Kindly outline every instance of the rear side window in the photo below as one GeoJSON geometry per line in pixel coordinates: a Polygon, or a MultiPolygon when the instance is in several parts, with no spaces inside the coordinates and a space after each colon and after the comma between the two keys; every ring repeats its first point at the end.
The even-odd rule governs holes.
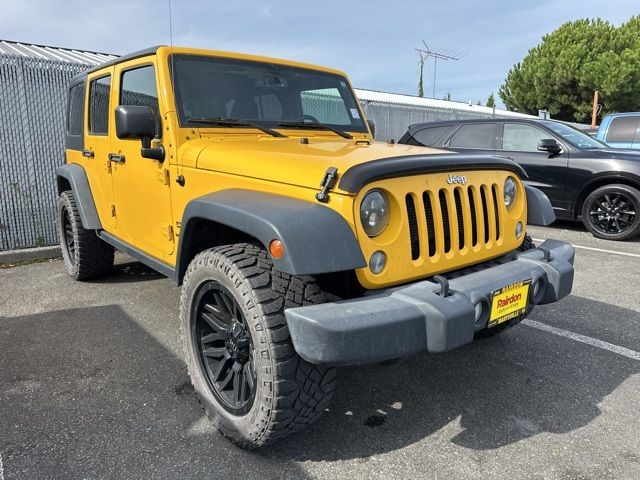
{"type": "Polygon", "coordinates": [[[109,100],[111,81],[111,76],[107,75],[98,79],[92,80],[90,84],[89,126],[90,133],[97,134],[108,134],[108,122],[109,100]]]}
{"type": "Polygon", "coordinates": [[[480,124],[467,124],[460,127],[450,140],[449,145],[451,147],[485,149],[489,149],[493,148],[495,141],[495,137],[496,123],[482,123],[480,124]]]}
{"type": "Polygon", "coordinates": [[[431,127],[425,128],[414,133],[413,138],[420,144],[426,146],[431,146],[435,145],[438,140],[450,129],[451,125],[447,125],[445,126],[441,126],[431,127]]]}
{"type": "Polygon", "coordinates": [[[153,108],[157,113],[159,109],[158,104],[158,97],[155,74],[155,68],[151,65],[126,71],[122,73],[120,100],[120,105],[143,106],[148,106],[153,108]]]}
{"type": "Polygon", "coordinates": [[[622,117],[617,117],[613,119],[609,127],[605,141],[624,142],[633,142],[640,122],[640,117],[634,116],[626,116],[622,117]]]}
{"type": "Polygon", "coordinates": [[[84,83],[79,83],[70,88],[68,101],[67,122],[67,135],[79,136],[83,135],[84,90],[84,83]]]}

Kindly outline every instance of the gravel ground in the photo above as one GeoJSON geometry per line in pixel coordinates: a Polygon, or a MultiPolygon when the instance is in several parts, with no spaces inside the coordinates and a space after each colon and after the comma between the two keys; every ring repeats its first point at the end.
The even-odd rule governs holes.
{"type": "Polygon", "coordinates": [[[76,283],[67,277],[59,260],[0,270],[0,480],[19,479],[303,479],[307,478],[384,479],[438,478],[640,479],[640,242],[617,243],[598,240],[571,224],[551,228],[531,228],[533,238],[563,238],[577,245],[575,292],[560,303],[536,309],[529,323],[446,354],[417,356],[391,368],[378,365],[340,369],[338,391],[330,410],[315,426],[258,452],[245,452],[229,444],[207,422],[190,385],[179,346],[177,314],[179,291],[170,281],[121,255],[113,276],[100,282],[76,283]]]}

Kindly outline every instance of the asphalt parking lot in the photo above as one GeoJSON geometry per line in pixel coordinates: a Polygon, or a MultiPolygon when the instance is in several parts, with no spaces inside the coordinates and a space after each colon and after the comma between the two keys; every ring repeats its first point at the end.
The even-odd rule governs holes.
{"type": "Polygon", "coordinates": [[[339,372],[338,392],[330,409],[315,426],[258,452],[244,452],[225,441],[207,422],[191,388],[181,356],[177,321],[179,290],[170,281],[122,255],[112,277],[98,282],[77,284],[67,277],[59,260],[0,270],[0,479],[198,479],[415,478],[640,479],[640,242],[618,243],[596,240],[579,228],[563,225],[553,228],[530,228],[533,238],[563,238],[577,245],[576,276],[573,294],[559,304],[538,308],[526,323],[499,336],[474,343],[447,354],[415,357],[399,365],[345,368],[339,372]]]}

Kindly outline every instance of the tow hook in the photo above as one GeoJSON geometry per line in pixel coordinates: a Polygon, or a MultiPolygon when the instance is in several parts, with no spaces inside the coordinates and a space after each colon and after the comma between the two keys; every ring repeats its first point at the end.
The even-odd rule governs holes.
{"type": "Polygon", "coordinates": [[[329,192],[335,185],[337,181],[338,177],[338,171],[336,167],[329,167],[326,171],[320,184],[321,190],[316,194],[316,198],[319,202],[323,203],[327,203],[329,200],[329,192]]]}

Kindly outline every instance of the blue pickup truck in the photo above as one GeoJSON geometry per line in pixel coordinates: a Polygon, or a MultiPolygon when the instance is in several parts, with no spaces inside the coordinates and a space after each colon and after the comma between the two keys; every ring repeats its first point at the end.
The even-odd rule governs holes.
{"type": "Polygon", "coordinates": [[[610,146],[616,148],[640,149],[640,112],[628,112],[626,113],[618,113],[606,115],[603,119],[596,136],[597,139],[606,143],[610,146]]]}

